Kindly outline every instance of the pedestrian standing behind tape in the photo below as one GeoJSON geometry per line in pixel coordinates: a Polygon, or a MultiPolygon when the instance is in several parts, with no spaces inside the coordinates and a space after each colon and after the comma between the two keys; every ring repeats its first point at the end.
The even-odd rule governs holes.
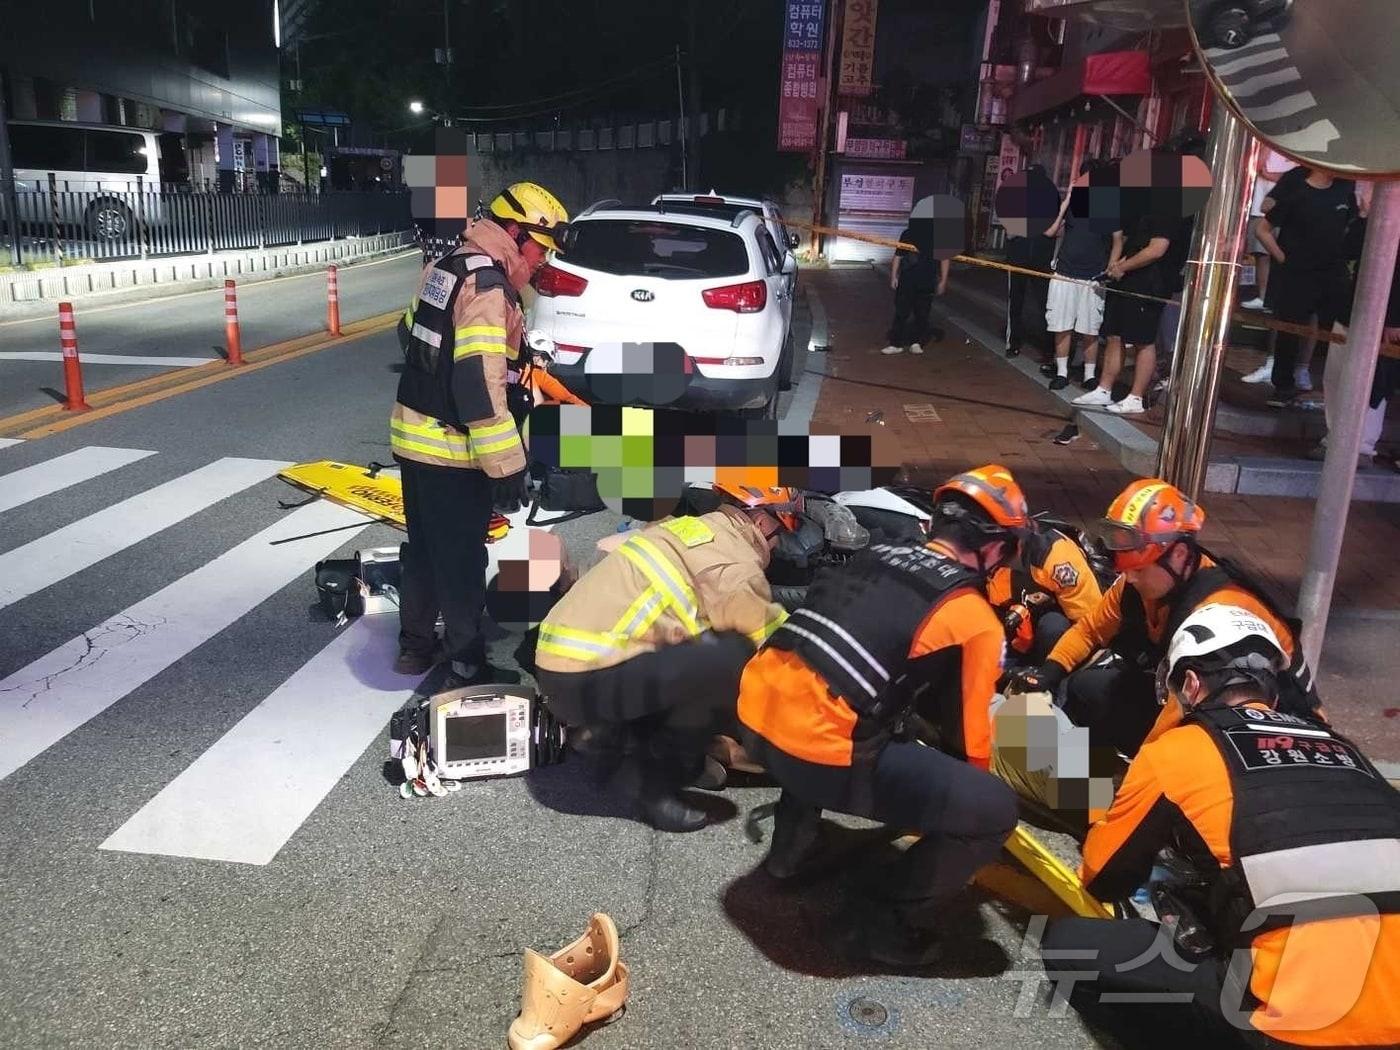
{"type": "Polygon", "coordinates": [[[1082,336],[1084,341],[1084,382],[1086,389],[1092,389],[1096,382],[1098,339],[1105,308],[1105,289],[1085,283],[1103,273],[1122,257],[1123,239],[1121,231],[1110,230],[1087,216],[1076,215],[1070,206],[1076,192],[1087,195],[1091,182],[1104,175],[1109,167],[1103,161],[1091,160],[1084,163],[1071,191],[1065,195],[1059,217],[1045,235],[1061,238],[1053,265],[1054,273],[1080,282],[1051,279],[1047,293],[1046,324],[1055,341],[1055,358],[1051,373],[1050,390],[1061,390],[1069,385],[1068,372],[1075,334],[1082,336]]]}

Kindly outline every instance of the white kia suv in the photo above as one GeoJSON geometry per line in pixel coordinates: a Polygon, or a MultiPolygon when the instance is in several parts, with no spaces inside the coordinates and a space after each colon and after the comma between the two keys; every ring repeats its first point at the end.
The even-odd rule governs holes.
{"type": "MultiPolygon", "coordinates": [[[[590,207],[572,221],[560,249],[538,275],[530,329],[554,342],[551,372],[574,393],[595,402],[608,400],[606,376],[655,370],[664,358],[680,376],[656,377],[657,404],[701,410],[738,410],[748,415],[773,418],[779,392],[792,386],[791,281],[797,264],[778,247],[760,215],[744,209],[731,218],[670,208],[667,204],[631,208],[608,202],[590,207]]],[[[628,403],[647,403],[633,396],[628,403]]]]}

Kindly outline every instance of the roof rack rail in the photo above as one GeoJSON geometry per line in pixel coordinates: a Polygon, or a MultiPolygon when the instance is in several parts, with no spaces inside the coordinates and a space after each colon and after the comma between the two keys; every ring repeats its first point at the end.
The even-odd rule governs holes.
{"type": "Polygon", "coordinates": [[[589,205],[574,218],[580,218],[612,205],[619,205],[622,203],[619,199],[613,198],[598,201],[589,205]]]}

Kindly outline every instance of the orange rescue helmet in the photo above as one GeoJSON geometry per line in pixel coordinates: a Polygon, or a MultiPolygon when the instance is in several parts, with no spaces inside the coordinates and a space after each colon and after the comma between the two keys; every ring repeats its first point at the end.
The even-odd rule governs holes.
{"type": "Polygon", "coordinates": [[[949,494],[958,494],[975,504],[990,521],[994,531],[1016,532],[1034,528],[1024,493],[1008,469],[1002,465],[990,464],[956,475],[933,491],[933,500],[936,506],[949,494]]]}
{"type": "Polygon", "coordinates": [[[1140,568],[1155,563],[1175,544],[1181,542],[1193,544],[1206,519],[1205,512],[1173,485],[1160,479],[1140,479],[1130,484],[1114,499],[1101,523],[1103,544],[1113,555],[1115,567],[1119,572],[1140,568]]]}
{"type": "Polygon", "coordinates": [[[712,489],[727,503],[749,511],[766,511],[789,532],[797,531],[805,504],[802,492],[798,489],[786,486],[756,486],[720,481],[713,484],[712,489]]]}

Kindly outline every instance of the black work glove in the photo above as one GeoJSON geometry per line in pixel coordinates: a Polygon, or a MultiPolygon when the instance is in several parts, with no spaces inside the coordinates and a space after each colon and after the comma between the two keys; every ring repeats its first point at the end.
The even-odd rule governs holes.
{"type": "Polygon", "coordinates": [[[790,613],[796,611],[806,600],[808,588],[804,586],[775,585],[771,587],[771,593],[774,601],[778,602],[790,613]]]}
{"type": "Polygon", "coordinates": [[[1039,668],[1023,668],[1012,671],[1003,677],[1000,688],[1004,695],[1025,694],[1040,692],[1053,693],[1066,676],[1067,672],[1055,661],[1048,661],[1039,668]]]}
{"type": "Polygon", "coordinates": [[[492,489],[493,507],[499,513],[506,515],[516,513],[529,502],[527,487],[527,472],[523,470],[503,477],[492,479],[492,489]]]}

